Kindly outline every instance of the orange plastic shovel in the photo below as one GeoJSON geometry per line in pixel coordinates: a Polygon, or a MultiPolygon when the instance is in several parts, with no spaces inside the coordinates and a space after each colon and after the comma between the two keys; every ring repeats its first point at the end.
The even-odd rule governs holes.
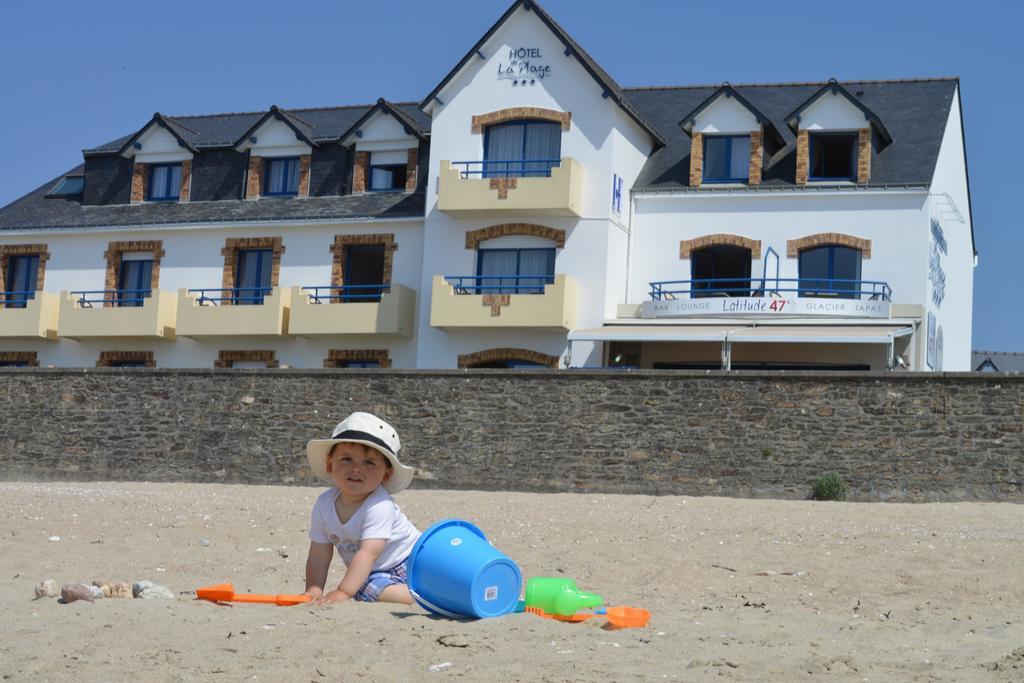
{"type": "Polygon", "coordinates": [[[290,606],[311,601],[311,597],[307,595],[295,594],[279,594],[281,595],[235,593],[232,583],[224,583],[197,589],[196,593],[197,599],[201,599],[216,602],[236,602],[266,604],[274,604],[280,606],[290,606]]]}

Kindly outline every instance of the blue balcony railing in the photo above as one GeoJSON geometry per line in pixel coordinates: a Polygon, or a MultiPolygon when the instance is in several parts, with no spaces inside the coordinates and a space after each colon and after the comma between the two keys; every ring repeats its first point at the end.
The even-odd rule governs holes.
{"type": "Polygon", "coordinates": [[[554,275],[546,276],[456,276],[445,276],[445,280],[454,288],[455,294],[463,295],[484,294],[543,294],[545,284],[554,284],[554,275]]]}
{"type": "Polygon", "coordinates": [[[311,292],[309,299],[314,304],[344,302],[379,302],[383,293],[389,292],[391,286],[387,284],[370,284],[372,285],[312,286],[303,286],[301,290],[311,292]]]}
{"type": "Polygon", "coordinates": [[[265,296],[272,291],[273,287],[255,287],[237,288],[206,288],[188,289],[189,294],[199,294],[197,301],[199,305],[219,305],[225,302],[235,305],[262,305],[265,296]]]}
{"type": "Polygon", "coordinates": [[[551,175],[551,169],[560,165],[561,159],[532,159],[528,160],[491,160],[469,161],[451,161],[452,167],[461,167],[460,178],[476,177],[489,178],[547,177],[551,175]]]}
{"type": "Polygon", "coordinates": [[[97,304],[101,306],[110,303],[120,307],[138,307],[143,305],[144,299],[151,296],[152,289],[123,289],[121,290],[105,290],[71,291],[70,295],[78,297],[77,305],[81,308],[92,308],[97,304]]]}
{"type": "Polygon", "coordinates": [[[892,302],[892,290],[886,282],[862,280],[803,278],[752,280],[732,278],[705,278],[688,280],[650,282],[651,300],[658,301],[685,298],[696,298],[721,296],[736,297],[758,297],[767,294],[795,294],[800,297],[823,297],[877,300],[892,302]]]}
{"type": "Polygon", "coordinates": [[[0,305],[6,308],[25,308],[28,300],[33,300],[35,297],[35,291],[25,290],[13,290],[5,292],[0,291],[0,305]]]}

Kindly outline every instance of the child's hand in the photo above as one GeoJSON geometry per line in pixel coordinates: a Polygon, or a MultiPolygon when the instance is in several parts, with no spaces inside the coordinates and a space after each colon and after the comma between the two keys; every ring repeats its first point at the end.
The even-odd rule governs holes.
{"type": "Polygon", "coordinates": [[[302,594],[310,597],[314,601],[320,598],[323,594],[322,589],[318,587],[312,587],[303,592],[302,594]]]}
{"type": "Polygon", "coordinates": [[[348,601],[350,596],[339,590],[332,590],[315,600],[313,604],[317,606],[325,606],[331,604],[348,601]]]}

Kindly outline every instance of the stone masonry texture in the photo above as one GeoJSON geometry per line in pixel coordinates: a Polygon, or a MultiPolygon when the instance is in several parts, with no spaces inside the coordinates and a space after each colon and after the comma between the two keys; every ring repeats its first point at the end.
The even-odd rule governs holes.
{"type": "Polygon", "coordinates": [[[1024,376],[1003,374],[779,373],[701,373],[681,371],[523,371],[295,370],[47,369],[0,369],[0,478],[8,480],[122,480],[314,485],[303,450],[308,439],[325,435],[352,410],[367,410],[391,422],[402,436],[402,460],[418,469],[413,487],[428,488],[805,498],[814,478],[835,471],[850,485],[848,499],[863,501],[1024,501],[1024,376]]]}

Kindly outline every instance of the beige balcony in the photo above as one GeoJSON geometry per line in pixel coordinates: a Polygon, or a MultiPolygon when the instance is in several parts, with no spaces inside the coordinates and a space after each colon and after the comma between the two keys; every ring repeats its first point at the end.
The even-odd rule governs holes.
{"type": "Polygon", "coordinates": [[[199,292],[191,293],[186,289],[178,290],[178,306],[177,331],[178,335],[192,338],[246,336],[273,336],[286,334],[288,330],[288,319],[291,295],[291,288],[274,287],[270,293],[264,296],[262,304],[246,305],[225,305],[221,302],[207,300],[201,301],[199,292]]]}
{"type": "Polygon", "coordinates": [[[577,284],[574,280],[564,275],[555,275],[554,283],[546,285],[542,294],[483,294],[461,293],[440,274],[433,277],[431,308],[431,325],[440,328],[499,328],[572,329],[576,326],[577,284]]]}
{"type": "Polygon", "coordinates": [[[344,335],[391,335],[409,338],[413,335],[415,308],[415,290],[401,285],[391,285],[388,292],[382,293],[380,301],[345,302],[321,300],[317,303],[309,290],[304,290],[300,287],[293,287],[291,293],[291,308],[288,333],[306,337],[344,335]]]}
{"type": "MultiPolygon", "coordinates": [[[[177,300],[174,292],[154,289],[149,297],[144,298],[141,306],[124,306],[104,307],[101,301],[83,304],[79,295],[65,291],[60,294],[59,336],[75,339],[111,338],[152,338],[175,339],[177,300]]],[[[97,294],[96,299],[112,298],[111,293],[97,294]]]]}
{"type": "Polygon", "coordinates": [[[549,215],[580,216],[582,212],[584,169],[582,165],[572,158],[567,157],[560,159],[560,165],[550,169],[550,177],[481,177],[471,174],[465,177],[462,169],[445,160],[440,161],[438,197],[438,209],[454,216],[500,216],[510,212],[520,215],[549,215]]]}
{"type": "Polygon", "coordinates": [[[58,337],[59,296],[48,292],[36,291],[33,299],[28,299],[24,308],[8,308],[0,304],[0,339],[45,339],[54,340],[58,337]]]}

